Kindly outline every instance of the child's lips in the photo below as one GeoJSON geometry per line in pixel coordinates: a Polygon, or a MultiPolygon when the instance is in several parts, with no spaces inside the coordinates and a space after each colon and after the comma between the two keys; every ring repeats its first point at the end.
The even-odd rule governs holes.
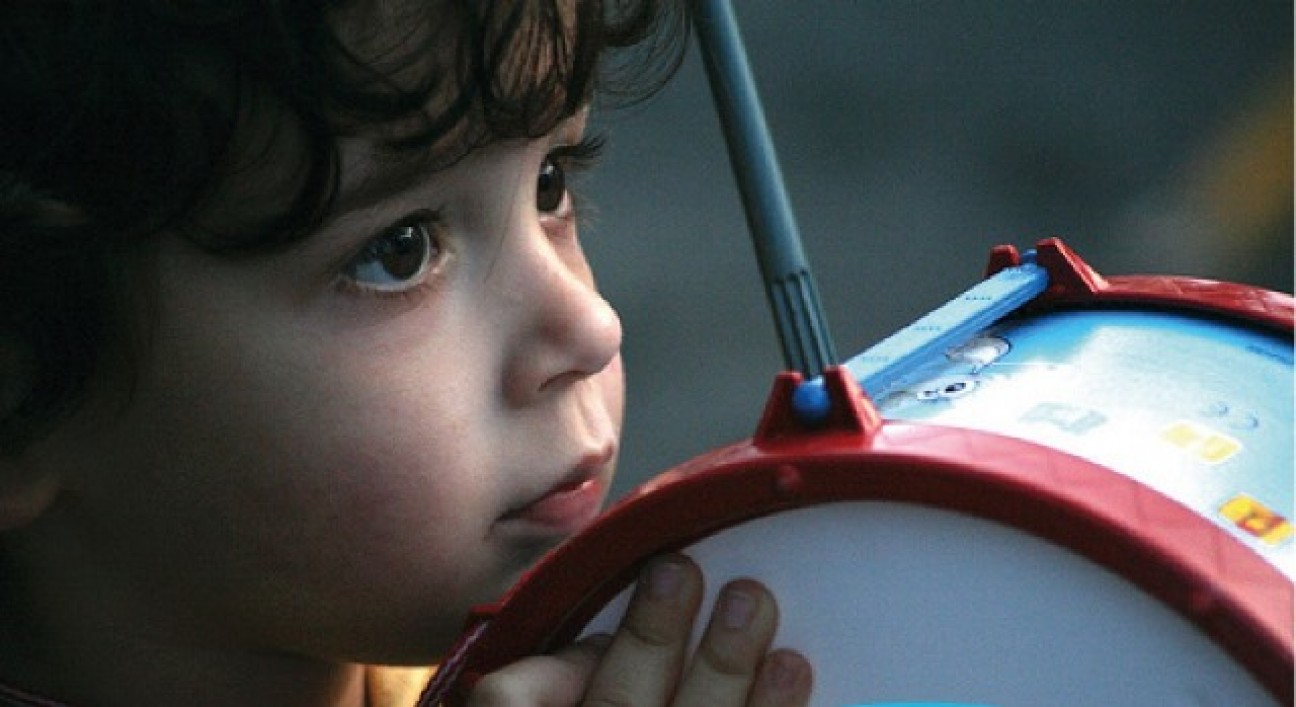
{"type": "Polygon", "coordinates": [[[501,517],[500,523],[521,530],[548,534],[569,535],[585,527],[598,515],[608,488],[608,479],[613,453],[609,450],[584,457],[571,474],[538,497],[508,512],[501,517]]]}

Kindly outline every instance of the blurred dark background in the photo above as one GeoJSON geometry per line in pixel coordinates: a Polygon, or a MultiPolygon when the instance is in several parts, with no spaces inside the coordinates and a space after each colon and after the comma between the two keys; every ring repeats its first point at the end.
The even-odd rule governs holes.
{"type": "MultiPolygon", "coordinates": [[[[990,246],[1004,242],[1024,247],[1057,234],[1103,274],[1187,274],[1292,291],[1292,109],[1293,9],[1291,1],[1076,0],[737,0],[736,9],[794,207],[840,356],[850,357],[957,294],[980,278],[990,246]]],[[[692,456],[750,435],[782,359],[694,39],[687,62],[672,83],[650,103],[599,118],[610,139],[607,160],[582,186],[598,209],[584,236],[602,286],[623,317],[629,392],[625,445],[614,497],[692,456]]]]}

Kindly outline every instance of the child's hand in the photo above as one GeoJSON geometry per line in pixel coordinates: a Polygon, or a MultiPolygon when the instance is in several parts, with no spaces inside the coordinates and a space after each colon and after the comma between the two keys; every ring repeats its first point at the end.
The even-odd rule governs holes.
{"type": "Polygon", "coordinates": [[[672,556],[655,561],[642,577],[616,636],[589,638],[552,656],[526,658],[480,680],[469,699],[473,707],[587,705],[653,707],[777,707],[806,705],[811,690],[811,668],[801,655],[783,650],[767,652],[777,624],[777,609],[773,598],[758,582],[737,579],[724,587],[695,655],[687,655],[691,627],[702,596],[702,575],[696,566],[684,557],[672,556]]]}

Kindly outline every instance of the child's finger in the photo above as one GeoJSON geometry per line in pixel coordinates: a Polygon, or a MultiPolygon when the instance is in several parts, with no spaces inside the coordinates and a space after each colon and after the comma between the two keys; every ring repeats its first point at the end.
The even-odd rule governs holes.
{"type": "Polygon", "coordinates": [[[521,660],[484,677],[473,688],[467,703],[471,707],[503,707],[575,705],[580,701],[610,641],[606,634],[589,637],[550,656],[535,656],[521,660]]]}
{"type": "Polygon", "coordinates": [[[768,654],[762,662],[748,698],[747,707],[803,707],[809,703],[813,682],[813,671],[807,660],[798,653],[785,650],[778,650],[768,654]]]}
{"type": "Polygon", "coordinates": [[[700,570],[687,557],[669,556],[654,561],[646,569],[634,593],[624,619],[595,675],[586,698],[587,704],[664,705],[668,703],[686,657],[693,621],[702,597],[702,579],[700,570]]]}
{"type": "Polygon", "coordinates": [[[767,650],[777,628],[778,612],[774,599],[763,586],[753,580],[734,580],[722,589],[707,628],[674,702],[675,707],[732,706],[747,705],[750,696],[756,705],[795,705],[795,672],[800,669],[795,654],[775,653],[766,658],[767,650]]]}

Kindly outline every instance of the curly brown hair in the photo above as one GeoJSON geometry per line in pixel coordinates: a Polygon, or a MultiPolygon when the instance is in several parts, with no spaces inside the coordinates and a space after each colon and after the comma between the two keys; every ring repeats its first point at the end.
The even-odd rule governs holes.
{"type": "MultiPolygon", "coordinates": [[[[0,360],[27,362],[22,389],[6,408],[0,399],[0,455],[16,454],[76,408],[108,349],[129,352],[129,273],[122,264],[164,232],[178,235],[215,254],[233,258],[285,247],[308,235],[329,213],[339,192],[338,140],[359,134],[376,134],[391,159],[417,160],[421,169],[441,169],[491,141],[543,135],[587,104],[596,93],[622,102],[640,99],[658,88],[681,62],[687,13],[675,5],[647,0],[18,0],[0,9],[0,256],[0,360]],[[222,188],[251,174],[273,181],[257,208],[226,209],[222,188]],[[632,61],[607,62],[614,49],[632,49],[632,61]]],[[[21,366],[9,365],[0,375],[13,377],[21,366]]]]}

